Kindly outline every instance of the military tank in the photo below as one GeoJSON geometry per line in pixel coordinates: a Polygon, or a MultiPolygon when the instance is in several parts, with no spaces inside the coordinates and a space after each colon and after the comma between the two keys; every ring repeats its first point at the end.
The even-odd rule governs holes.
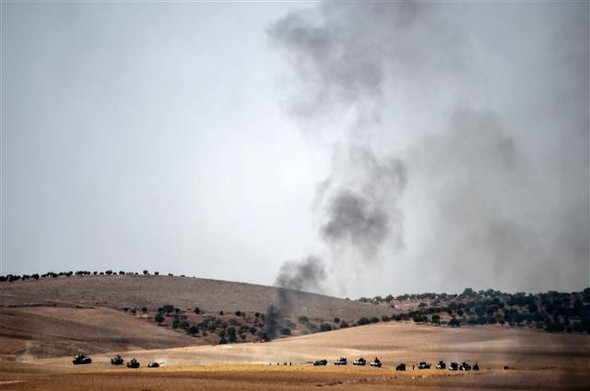
{"type": "Polygon", "coordinates": [[[124,363],[124,359],[118,354],[117,355],[111,358],[111,364],[114,365],[122,365],[124,363]]]}
{"type": "Polygon", "coordinates": [[[152,361],[148,363],[148,368],[158,368],[160,367],[160,363],[153,361],[152,361]]]}
{"type": "Polygon", "coordinates": [[[334,365],[347,365],[347,358],[345,357],[340,357],[340,358],[334,361],[334,365]]]}
{"type": "Polygon", "coordinates": [[[362,357],[359,358],[353,362],[353,365],[358,366],[365,366],[366,364],[366,360],[362,357]]]}
{"type": "Polygon", "coordinates": [[[138,368],[140,367],[140,363],[138,362],[136,358],[133,358],[127,363],[127,367],[130,368],[138,368]]]}
{"type": "Polygon", "coordinates": [[[382,362],[376,357],[370,363],[371,368],[372,367],[380,367],[382,366],[382,362]]]}
{"type": "Polygon", "coordinates": [[[88,356],[84,354],[79,354],[74,357],[73,362],[74,365],[90,364],[92,361],[92,359],[88,356]]]}

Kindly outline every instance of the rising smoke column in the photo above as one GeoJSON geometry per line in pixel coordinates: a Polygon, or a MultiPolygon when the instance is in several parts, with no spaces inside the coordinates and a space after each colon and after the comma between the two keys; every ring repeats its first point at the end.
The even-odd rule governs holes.
{"type": "Polygon", "coordinates": [[[311,255],[303,259],[287,261],[281,267],[275,283],[277,290],[277,300],[276,304],[272,305],[267,309],[265,329],[266,338],[270,340],[274,339],[283,327],[287,327],[284,322],[286,317],[294,315],[293,310],[293,303],[298,293],[304,291],[323,292],[322,284],[326,277],[325,265],[321,259],[315,256],[311,255]]]}
{"type": "Polygon", "coordinates": [[[396,264],[395,281],[400,283],[419,273],[424,287],[459,290],[468,285],[513,290],[573,289],[587,286],[589,249],[588,62],[588,4],[571,3],[563,7],[548,3],[488,5],[393,2],[363,3],[326,3],[309,10],[291,13],[269,27],[271,42],[285,54],[295,73],[287,110],[311,141],[325,146],[333,156],[332,172],[318,190],[319,233],[329,250],[330,270],[339,278],[358,273],[359,263],[367,275],[387,264],[396,264]]]}

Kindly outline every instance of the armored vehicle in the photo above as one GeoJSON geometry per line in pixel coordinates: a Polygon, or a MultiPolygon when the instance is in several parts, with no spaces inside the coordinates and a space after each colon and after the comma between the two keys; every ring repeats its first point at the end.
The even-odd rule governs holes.
{"type": "Polygon", "coordinates": [[[314,361],[313,365],[316,366],[326,366],[328,363],[329,362],[325,359],[320,359],[322,360],[318,360],[314,361]]]}
{"type": "Polygon", "coordinates": [[[446,366],[445,362],[441,360],[436,367],[438,369],[445,369],[446,367],[446,366]]]}
{"type": "Polygon", "coordinates": [[[405,363],[400,363],[400,364],[396,366],[395,370],[398,371],[404,371],[406,370],[406,366],[405,363]]]}
{"type": "Polygon", "coordinates": [[[88,356],[84,354],[79,354],[74,357],[73,362],[74,365],[86,364],[90,364],[92,361],[92,359],[88,356]]]}
{"type": "Polygon", "coordinates": [[[140,363],[138,362],[136,358],[133,358],[127,363],[127,367],[130,368],[138,368],[140,367],[140,363]]]}
{"type": "Polygon", "coordinates": [[[111,364],[114,365],[122,365],[124,363],[124,359],[118,354],[117,355],[111,358],[111,364]]]}
{"type": "Polygon", "coordinates": [[[460,366],[459,365],[459,370],[464,371],[470,371],[472,368],[470,364],[466,362],[462,362],[460,366]]]}
{"type": "Polygon", "coordinates": [[[370,362],[370,366],[373,367],[381,367],[382,365],[382,363],[376,356],[373,361],[370,362]]]}
{"type": "Polygon", "coordinates": [[[152,361],[148,363],[148,368],[158,368],[160,367],[160,363],[153,361],[152,361]]]}
{"type": "Polygon", "coordinates": [[[345,357],[340,357],[340,358],[335,361],[334,360],[334,365],[347,365],[347,358],[345,357]]]}
{"type": "Polygon", "coordinates": [[[431,364],[423,361],[417,363],[417,368],[420,369],[429,369],[431,368],[431,364]]]}
{"type": "Polygon", "coordinates": [[[353,362],[353,365],[360,366],[365,366],[366,364],[366,360],[362,357],[359,358],[353,362]]]}

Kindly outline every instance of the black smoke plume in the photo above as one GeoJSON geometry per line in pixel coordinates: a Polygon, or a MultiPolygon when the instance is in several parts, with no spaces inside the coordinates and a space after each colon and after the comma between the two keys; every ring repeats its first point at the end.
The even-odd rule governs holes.
{"type": "Polygon", "coordinates": [[[269,341],[275,338],[281,330],[287,328],[285,321],[287,317],[294,315],[293,310],[293,302],[298,292],[305,291],[322,292],[322,284],[326,278],[326,274],[324,262],[316,256],[311,255],[306,258],[301,260],[285,262],[281,267],[277,278],[275,284],[277,288],[277,302],[267,308],[265,331],[266,337],[269,341]]]}
{"type": "Polygon", "coordinates": [[[550,3],[478,5],[463,3],[373,2],[324,2],[310,9],[290,13],[273,24],[268,31],[273,45],[284,52],[292,67],[293,75],[287,110],[312,142],[324,145],[333,157],[332,171],[318,193],[319,232],[328,249],[329,272],[357,274],[356,264],[364,263],[364,274],[379,278],[383,268],[392,274],[391,284],[405,284],[419,272],[421,288],[402,285],[401,289],[459,290],[468,285],[513,290],[580,289],[587,286],[590,269],[590,216],[589,88],[589,3],[569,3],[564,6],[550,3]]]}

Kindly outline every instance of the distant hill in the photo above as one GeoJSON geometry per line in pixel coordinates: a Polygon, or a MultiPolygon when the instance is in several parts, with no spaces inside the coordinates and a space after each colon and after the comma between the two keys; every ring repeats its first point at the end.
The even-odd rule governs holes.
{"type": "Polygon", "coordinates": [[[549,291],[545,293],[529,294],[523,292],[506,293],[490,289],[477,291],[467,287],[461,294],[431,293],[381,297],[367,298],[360,298],[359,302],[370,303],[390,307],[395,306],[395,314],[390,320],[403,321],[412,320],[417,323],[430,323],[436,325],[447,325],[451,327],[460,327],[466,325],[500,324],[515,327],[528,327],[550,332],[583,333],[590,334],[590,287],[578,292],[565,292],[549,291]]]}
{"type": "Polygon", "coordinates": [[[47,357],[72,354],[80,351],[107,352],[122,349],[147,349],[232,342],[245,342],[266,338],[269,327],[275,328],[271,337],[283,337],[346,327],[361,318],[375,319],[392,314],[392,309],[384,306],[304,292],[280,290],[276,288],[252,284],[187,277],[112,274],[108,275],[56,275],[43,278],[14,279],[0,282],[0,336],[3,342],[0,352],[0,358],[13,359],[24,356],[47,357]]]}
{"type": "MultiPolygon", "coordinates": [[[[209,312],[255,311],[265,313],[270,305],[278,301],[277,288],[253,284],[189,277],[142,275],[124,275],[78,276],[73,275],[69,277],[61,276],[54,278],[31,279],[0,283],[0,307],[47,305],[87,307],[103,307],[117,309],[146,307],[151,310],[169,304],[186,310],[198,307],[209,312]]],[[[377,305],[311,293],[290,291],[290,305],[294,316],[305,316],[311,319],[332,319],[336,317],[353,321],[364,316],[380,316],[392,313],[390,309],[377,305]]]]}

